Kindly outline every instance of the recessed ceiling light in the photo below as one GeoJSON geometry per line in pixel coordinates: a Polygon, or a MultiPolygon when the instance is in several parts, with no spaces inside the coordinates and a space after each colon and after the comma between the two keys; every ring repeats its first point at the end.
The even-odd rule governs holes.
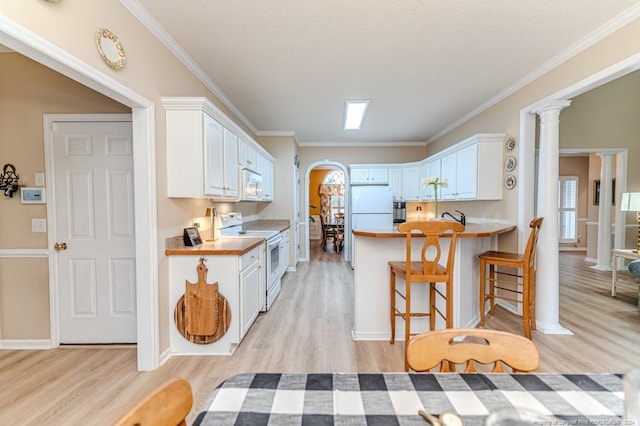
{"type": "Polygon", "coordinates": [[[346,100],[345,103],[345,107],[344,130],[357,130],[361,128],[364,118],[366,112],[370,101],[368,100],[346,100]]]}

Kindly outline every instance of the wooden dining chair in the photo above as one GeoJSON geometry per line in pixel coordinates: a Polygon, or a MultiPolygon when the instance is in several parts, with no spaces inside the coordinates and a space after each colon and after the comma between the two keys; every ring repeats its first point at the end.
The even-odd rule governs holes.
{"type": "Polygon", "coordinates": [[[398,231],[405,233],[405,239],[406,251],[404,260],[388,262],[390,269],[390,296],[391,344],[395,344],[396,328],[396,321],[398,317],[405,321],[405,370],[408,370],[407,355],[407,343],[411,335],[411,319],[418,317],[429,317],[430,330],[435,329],[436,313],[444,319],[447,328],[453,327],[453,269],[456,245],[458,233],[465,229],[464,225],[451,221],[432,220],[421,222],[408,222],[398,225],[398,231]],[[427,312],[414,312],[411,305],[411,294],[412,284],[429,284],[429,308],[427,312]],[[446,232],[450,232],[450,243],[445,266],[440,265],[440,261],[443,256],[440,238],[446,232]],[[414,261],[412,256],[413,246],[422,244],[419,260],[414,261]],[[445,301],[445,313],[439,309],[436,302],[437,294],[445,301]],[[400,310],[396,303],[396,295],[405,300],[404,309],[400,310]],[[404,289],[396,285],[396,277],[404,278],[405,282],[404,289]],[[435,283],[445,283],[444,292],[438,289],[435,283]]]}
{"type": "Polygon", "coordinates": [[[336,234],[336,228],[332,226],[327,225],[324,217],[321,213],[320,218],[322,233],[322,240],[321,244],[323,251],[326,251],[327,249],[328,242],[331,241],[335,244],[336,234]]]}
{"type": "Polygon", "coordinates": [[[476,372],[476,364],[492,367],[492,372],[505,372],[504,365],[508,366],[513,372],[530,372],[538,368],[539,362],[539,354],[533,342],[522,336],[502,331],[482,329],[445,329],[423,333],[411,339],[408,345],[407,357],[410,368],[419,372],[428,371],[440,365],[440,372],[456,372],[456,364],[464,364],[464,372],[476,372]]]}
{"type": "Polygon", "coordinates": [[[117,426],[179,426],[186,425],[186,418],[190,411],[193,403],[192,390],[190,385],[185,379],[177,379],[166,383],[162,386],[158,388],[139,402],[127,413],[114,424],[117,426]]]}
{"type": "Polygon", "coordinates": [[[532,339],[531,330],[536,330],[535,315],[535,259],[537,242],[543,218],[534,218],[530,223],[531,231],[523,254],[499,251],[488,251],[479,255],[480,263],[480,326],[484,325],[485,317],[486,301],[490,300],[490,314],[494,316],[495,299],[500,299],[522,304],[522,316],[525,337],[532,339]],[[514,273],[504,270],[497,270],[496,267],[517,269],[514,273]],[[488,293],[485,288],[487,280],[489,284],[488,293]],[[489,265],[489,271],[488,276],[486,269],[489,265]],[[500,277],[510,277],[504,280],[500,277]]]}

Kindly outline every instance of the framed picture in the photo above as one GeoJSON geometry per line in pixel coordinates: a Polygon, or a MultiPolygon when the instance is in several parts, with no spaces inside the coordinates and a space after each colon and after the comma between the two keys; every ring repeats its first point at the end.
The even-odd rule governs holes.
{"type": "MultiPolygon", "coordinates": [[[[599,205],[600,201],[600,185],[601,181],[599,180],[594,180],[593,185],[593,205],[599,205]]],[[[615,179],[612,179],[612,204],[615,205],[615,179]]]]}
{"type": "Polygon", "coordinates": [[[46,204],[45,188],[43,187],[21,187],[21,200],[22,204],[46,204]]]}

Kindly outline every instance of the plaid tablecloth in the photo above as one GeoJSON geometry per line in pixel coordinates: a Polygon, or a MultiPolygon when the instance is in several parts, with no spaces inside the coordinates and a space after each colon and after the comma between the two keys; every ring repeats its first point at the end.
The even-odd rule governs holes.
{"type": "Polygon", "coordinates": [[[423,425],[427,424],[418,414],[419,408],[433,414],[453,412],[463,417],[467,425],[482,425],[489,413],[509,407],[523,407],[543,414],[556,416],[559,420],[545,424],[568,425],[621,425],[624,403],[621,374],[420,374],[398,373],[376,374],[242,374],[229,378],[216,389],[196,419],[194,425],[287,425],[300,424],[321,425],[328,424],[369,425],[423,425]]]}

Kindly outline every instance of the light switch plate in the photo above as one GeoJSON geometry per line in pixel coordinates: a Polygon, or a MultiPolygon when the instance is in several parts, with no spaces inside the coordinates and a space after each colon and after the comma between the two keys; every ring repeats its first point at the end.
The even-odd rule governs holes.
{"type": "Polygon", "coordinates": [[[44,187],[45,185],[45,177],[44,173],[40,172],[36,173],[35,174],[35,186],[40,187],[44,187]]]}
{"type": "Polygon", "coordinates": [[[46,219],[42,218],[32,218],[32,232],[36,233],[37,232],[43,233],[46,232],[46,219]]]}

